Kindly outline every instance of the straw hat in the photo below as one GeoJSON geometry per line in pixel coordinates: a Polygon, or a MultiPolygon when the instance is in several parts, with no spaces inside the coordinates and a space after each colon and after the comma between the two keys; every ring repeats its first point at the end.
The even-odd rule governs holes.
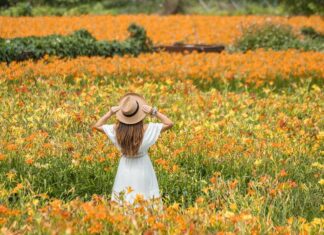
{"type": "Polygon", "coordinates": [[[140,95],[136,93],[128,93],[122,97],[119,102],[119,108],[120,108],[116,113],[116,118],[121,122],[128,124],[134,124],[139,122],[145,118],[147,114],[142,110],[142,106],[147,104],[144,98],[140,95]]]}

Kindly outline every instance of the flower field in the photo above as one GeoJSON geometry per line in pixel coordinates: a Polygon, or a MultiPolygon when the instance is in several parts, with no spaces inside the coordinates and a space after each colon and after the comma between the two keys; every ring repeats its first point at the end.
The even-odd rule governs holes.
{"type": "MultiPolygon", "coordinates": [[[[81,57],[61,60],[54,57],[47,57],[36,62],[29,61],[0,64],[0,234],[152,234],[156,231],[162,234],[323,234],[324,193],[323,128],[323,99],[324,57],[322,52],[304,52],[296,50],[276,51],[259,50],[254,52],[210,54],[172,54],[162,53],[142,54],[137,57],[81,57]],[[156,172],[163,201],[163,209],[159,210],[138,196],[135,207],[127,205],[121,207],[110,201],[110,195],[120,156],[106,136],[91,129],[91,125],[113,105],[127,90],[143,94],[150,104],[157,106],[161,112],[168,114],[175,124],[172,129],[162,134],[156,145],[151,148],[149,154],[156,172]]],[[[242,17],[172,16],[168,17],[150,16],[123,16],[44,17],[20,18],[0,17],[0,37],[11,37],[31,35],[46,35],[54,32],[64,34],[84,26],[97,37],[103,39],[119,39],[128,36],[123,34],[128,24],[134,20],[145,27],[155,43],[171,43],[184,39],[190,42],[219,42],[230,43],[239,32],[240,23],[266,21],[267,17],[248,16],[242,17]]],[[[315,17],[273,17],[272,20],[285,21],[297,28],[310,25],[323,32],[324,22],[315,17]]]]}
{"type": "Polygon", "coordinates": [[[171,84],[177,80],[191,80],[200,85],[208,85],[219,82],[226,81],[241,80],[248,84],[253,84],[260,86],[265,83],[272,83],[276,80],[292,80],[312,78],[321,80],[324,76],[324,57],[323,53],[317,52],[300,52],[296,50],[279,51],[265,51],[261,49],[255,52],[228,54],[230,53],[212,54],[194,53],[186,55],[165,53],[143,54],[137,57],[116,57],[110,58],[90,57],[79,57],[75,59],[62,60],[53,58],[46,58],[36,63],[31,61],[16,63],[11,63],[9,67],[4,63],[0,63],[0,79],[3,78],[7,80],[21,80],[33,78],[55,77],[68,78],[72,75],[72,79],[77,81],[89,76],[104,80],[108,79],[112,76],[119,78],[137,82],[157,81],[171,84]]]}
{"type": "Polygon", "coordinates": [[[150,38],[157,44],[171,44],[179,41],[187,43],[223,43],[225,44],[232,43],[234,39],[240,35],[242,27],[256,23],[270,22],[288,24],[297,30],[303,26],[311,26],[320,32],[324,32],[324,22],[320,16],[312,16],[308,17],[298,16],[293,17],[265,16],[170,16],[166,17],[154,15],[121,15],[117,16],[91,16],[69,17],[22,17],[16,18],[0,16],[0,37],[6,38],[27,36],[34,35],[36,36],[47,35],[54,33],[63,34],[67,34],[79,29],[84,28],[88,30],[98,39],[103,39],[110,40],[115,39],[120,40],[128,37],[127,28],[131,22],[135,22],[143,26],[147,31],[150,38]]]}

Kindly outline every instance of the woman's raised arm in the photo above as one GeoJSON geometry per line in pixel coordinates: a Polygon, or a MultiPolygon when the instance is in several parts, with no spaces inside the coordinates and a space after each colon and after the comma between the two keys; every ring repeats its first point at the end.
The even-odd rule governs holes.
{"type": "Polygon", "coordinates": [[[119,106],[113,106],[110,110],[95,123],[92,127],[93,128],[99,131],[104,133],[104,131],[102,127],[110,117],[114,115],[119,109],[119,106]]]}
{"type": "MultiPolygon", "coordinates": [[[[158,111],[157,110],[155,117],[156,117],[161,120],[162,124],[163,122],[163,127],[161,131],[162,132],[169,129],[173,127],[174,123],[165,115],[158,111]]],[[[145,105],[143,107],[143,111],[150,114],[152,113],[152,107],[145,105]]]]}

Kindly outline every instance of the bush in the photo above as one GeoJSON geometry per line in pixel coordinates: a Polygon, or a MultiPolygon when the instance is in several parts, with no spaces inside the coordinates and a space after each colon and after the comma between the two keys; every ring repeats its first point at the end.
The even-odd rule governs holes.
{"type": "Polygon", "coordinates": [[[324,12],[324,5],[322,0],[281,0],[285,7],[290,13],[295,14],[309,15],[316,14],[316,13],[323,14],[324,12]]]}
{"type": "Polygon", "coordinates": [[[9,15],[12,16],[32,16],[32,5],[28,2],[23,2],[19,3],[13,7],[12,6],[9,10],[9,15]]]}
{"type": "Polygon", "coordinates": [[[284,50],[290,48],[300,48],[301,46],[300,40],[298,38],[293,32],[291,26],[287,25],[279,25],[271,23],[266,23],[260,25],[256,24],[243,29],[243,33],[241,37],[235,41],[234,46],[237,49],[243,51],[254,50],[260,48],[270,49],[277,50],[284,50]]]}
{"type": "Polygon", "coordinates": [[[291,48],[298,49],[306,51],[324,51],[324,36],[320,33],[310,27],[305,27],[301,29],[301,35],[304,35],[304,39],[295,34],[292,29],[289,25],[279,25],[271,23],[265,23],[267,24],[256,25],[252,25],[244,29],[242,36],[235,41],[233,46],[229,47],[229,51],[243,51],[254,50],[260,48],[276,50],[285,50],[291,48]]]}
{"type": "Polygon", "coordinates": [[[314,28],[310,27],[303,27],[301,30],[302,35],[304,35],[305,39],[303,42],[303,47],[305,50],[309,50],[324,51],[324,34],[321,33],[316,31],[314,28]]]}
{"type": "Polygon", "coordinates": [[[37,37],[33,36],[21,38],[7,39],[0,38],[0,61],[9,63],[13,61],[20,61],[30,59],[36,60],[48,55],[53,55],[62,58],[69,57],[73,58],[79,56],[96,56],[111,57],[115,55],[122,55],[126,54],[137,55],[143,52],[147,52],[151,50],[152,46],[151,40],[147,37],[146,32],[143,28],[134,24],[132,24],[127,28],[130,33],[130,37],[123,41],[97,41],[86,29],[79,30],[69,35],[56,35],[56,34],[43,37],[37,37]]]}
{"type": "Polygon", "coordinates": [[[314,28],[310,27],[303,27],[301,30],[301,32],[303,35],[312,39],[316,39],[317,38],[323,40],[324,40],[324,34],[321,33],[316,31],[314,28]]]}

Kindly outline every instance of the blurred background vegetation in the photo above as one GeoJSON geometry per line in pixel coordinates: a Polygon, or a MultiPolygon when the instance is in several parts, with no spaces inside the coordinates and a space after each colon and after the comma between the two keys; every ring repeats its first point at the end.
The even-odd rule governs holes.
{"type": "Polygon", "coordinates": [[[309,15],[316,14],[323,15],[324,9],[323,0],[0,0],[0,15],[15,16],[57,15],[108,14],[136,14],[140,13],[153,14],[195,14],[228,15],[264,14],[279,15],[309,15]]]}

